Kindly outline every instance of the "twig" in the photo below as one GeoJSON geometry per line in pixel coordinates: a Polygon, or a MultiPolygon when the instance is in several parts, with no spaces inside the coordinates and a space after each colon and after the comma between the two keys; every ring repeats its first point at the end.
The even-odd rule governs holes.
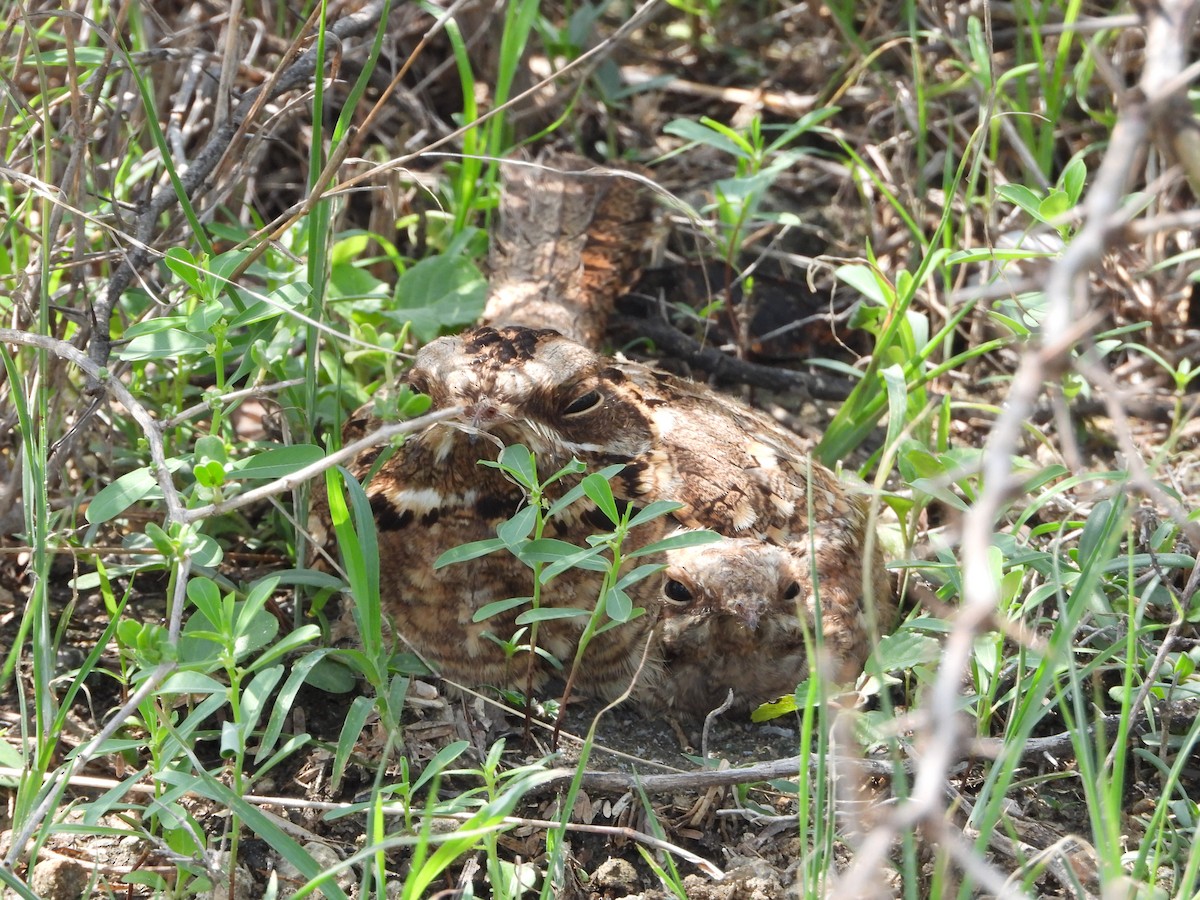
{"type": "Polygon", "coordinates": [[[184,522],[184,508],[167,467],[162,434],[152,415],[128,390],[121,382],[110,377],[108,371],[71,344],[54,338],[12,329],[0,328],[0,342],[41,348],[76,365],[98,385],[111,392],[120,403],[127,408],[140,426],[147,439],[156,479],[163,493],[167,509],[167,521],[172,522],[184,522]]]}
{"type": "Polygon", "coordinates": [[[824,400],[846,400],[854,385],[846,379],[818,373],[806,373],[777,368],[734,358],[711,346],[706,347],[659,318],[640,318],[619,319],[617,326],[652,340],[658,349],[671,357],[708,373],[719,382],[745,384],[775,391],[806,391],[812,398],[824,400]]]}
{"type": "Polygon", "coordinates": [[[190,509],[182,512],[182,521],[192,522],[233,511],[277,494],[291,491],[325,471],[353,457],[363,450],[386,442],[395,437],[419,431],[431,425],[461,415],[461,407],[450,407],[421,417],[381,427],[375,431],[310,465],[260,487],[220,502],[190,509]]]}

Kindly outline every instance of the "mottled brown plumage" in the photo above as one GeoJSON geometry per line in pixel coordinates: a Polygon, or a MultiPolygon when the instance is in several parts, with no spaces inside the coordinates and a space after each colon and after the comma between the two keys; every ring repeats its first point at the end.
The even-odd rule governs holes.
{"type": "MultiPolygon", "coordinates": [[[[614,493],[638,506],[664,499],[682,504],[670,523],[754,541],[729,546],[728,569],[735,569],[736,547],[751,548],[755,542],[788,549],[803,596],[820,603],[823,634],[837,679],[848,680],[860,668],[869,648],[865,602],[873,604],[878,622],[885,628],[893,616],[888,580],[879,551],[864,559],[868,523],[864,500],[804,453],[793,434],[762,413],[698,385],[638,364],[608,359],[552,331],[485,327],[434,341],[421,350],[407,380],[414,389],[431,395],[434,409],[463,408],[457,422],[436,425],[405,443],[368,486],[380,525],[386,602],[402,632],[450,675],[475,682],[512,681],[512,674],[469,618],[482,603],[529,593],[528,569],[501,555],[434,573],[431,561],[452,545],[493,536],[495,526],[522,502],[520,490],[475,460],[497,452],[485,434],[505,444],[522,443],[535,452],[543,477],[578,457],[591,471],[617,462],[625,467],[612,481],[614,493]]],[[[648,618],[610,631],[584,667],[585,684],[606,695],[621,689],[641,656],[651,623],[648,618]]],[[[592,573],[568,573],[556,587],[549,604],[586,607],[597,583],[592,573]]],[[[558,537],[581,544],[602,523],[584,510],[560,523],[558,537]]],[[[546,635],[556,656],[567,657],[577,626],[570,620],[546,635]]],[[[655,593],[643,582],[634,598],[654,612],[655,593]]],[[[720,595],[719,567],[705,583],[720,595]]],[[[642,543],[659,537],[661,525],[638,536],[642,543]]],[[[485,626],[502,633],[510,626],[503,621],[485,626]]],[[[373,460],[361,459],[354,468],[365,473],[373,460]]],[[[753,559],[774,554],[765,548],[748,553],[753,559]]],[[[772,631],[765,612],[757,627],[772,631]]],[[[724,649],[716,642],[711,651],[718,658],[724,649]]]]}
{"type": "MultiPolygon", "coordinates": [[[[496,459],[501,444],[525,443],[538,453],[542,476],[551,474],[570,458],[545,452],[547,444],[537,438],[542,431],[569,432],[572,412],[561,404],[555,372],[594,355],[569,341],[547,348],[544,335],[524,329],[495,330],[485,327],[458,337],[437,339],[421,351],[406,380],[415,389],[432,396],[434,409],[461,407],[461,416],[409,437],[382,466],[366,487],[378,528],[382,601],[401,635],[445,676],[466,684],[524,687],[528,655],[509,659],[488,633],[507,640],[519,630],[513,619],[527,606],[475,623],[474,613],[489,602],[532,595],[533,571],[506,551],[436,570],[433,562],[445,551],[465,543],[496,537],[496,528],[526,502],[522,489],[493,468],[479,465],[481,459],[496,459]]],[[[601,634],[590,646],[575,684],[582,692],[614,697],[628,686],[643,657],[657,609],[657,586],[651,579],[630,588],[631,599],[653,613],[601,634]]],[[[542,606],[593,609],[600,587],[600,574],[579,568],[564,573],[542,588],[542,606]]],[[[555,519],[544,536],[582,543],[585,536],[606,529],[605,520],[595,508],[580,502],[555,519]]],[[[586,617],[545,621],[539,626],[538,646],[569,665],[586,617]]],[[[666,524],[659,521],[635,529],[633,547],[660,538],[666,524]]],[[[350,469],[360,479],[376,464],[378,449],[356,457],[350,469]]],[[[364,409],[345,426],[348,439],[365,431],[370,410],[364,409]]],[[[541,661],[533,669],[536,688],[556,669],[541,661]]],[[[651,652],[645,678],[655,677],[658,656],[651,652]]],[[[643,453],[643,445],[618,443],[624,453],[643,453]]],[[[578,482],[578,477],[558,483],[556,495],[578,482]]]]}

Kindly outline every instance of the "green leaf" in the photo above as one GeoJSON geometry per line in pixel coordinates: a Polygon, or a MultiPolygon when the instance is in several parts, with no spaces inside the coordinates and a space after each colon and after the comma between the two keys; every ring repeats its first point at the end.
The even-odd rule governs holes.
{"type": "Polygon", "coordinates": [[[722,536],[714,532],[706,530],[692,530],[674,534],[624,555],[628,558],[635,558],[646,555],[708,544],[723,540],[722,536]]]}
{"type": "MultiPolygon", "coordinates": [[[[250,654],[270,644],[278,634],[280,626],[279,620],[263,608],[254,613],[246,615],[238,615],[235,625],[235,638],[234,651],[235,659],[240,661],[250,654]]],[[[245,604],[239,604],[240,608],[245,604]]]]}
{"type": "Polygon", "coordinates": [[[882,368],[879,373],[885,384],[889,411],[887,432],[884,447],[892,447],[903,432],[907,418],[907,386],[903,367],[897,364],[882,368]]]}
{"type": "Polygon", "coordinates": [[[300,307],[308,299],[312,292],[311,287],[303,282],[289,282],[271,292],[266,298],[253,303],[229,322],[230,329],[239,328],[274,318],[300,307]]]}
{"type": "Polygon", "coordinates": [[[488,603],[476,610],[472,617],[472,621],[478,623],[515,608],[532,603],[532,597],[516,597],[488,603]]]}
{"type": "Polygon", "coordinates": [[[551,563],[577,555],[581,552],[581,548],[574,544],[556,539],[542,538],[527,542],[521,549],[519,556],[526,564],[541,563],[551,563]]]}
{"type": "Polygon", "coordinates": [[[536,525],[537,519],[537,510],[531,506],[526,506],[516,512],[512,517],[498,525],[496,529],[499,538],[509,550],[515,553],[518,547],[530,534],[536,525]]]}
{"type": "MultiPolygon", "coordinates": [[[[582,484],[576,484],[549,507],[546,513],[546,518],[553,518],[569,506],[584,496],[584,489],[582,484]]],[[[609,480],[624,468],[624,464],[614,464],[599,470],[595,474],[609,480]]],[[[584,470],[584,465],[577,460],[573,460],[562,472],[578,473],[584,470]]],[[[556,478],[558,473],[551,479],[556,478]]]]}
{"type": "Polygon", "coordinates": [[[1074,156],[1064,169],[1058,180],[1058,185],[1063,191],[1072,207],[1077,204],[1082,196],[1087,176],[1087,167],[1082,156],[1074,156]]]}
{"type": "Polygon", "coordinates": [[[416,263],[401,275],[396,286],[394,308],[384,316],[397,324],[411,323],[412,331],[422,343],[432,340],[443,330],[472,323],[482,314],[487,290],[486,280],[472,262],[466,258],[442,255],[424,259],[416,263]]]}
{"type": "Polygon", "coordinates": [[[173,694],[223,694],[229,690],[228,685],[200,672],[184,670],[173,673],[155,691],[156,695],[173,694]]]}
{"type": "Polygon", "coordinates": [[[544,568],[541,573],[539,579],[541,584],[547,584],[556,576],[567,570],[577,568],[603,572],[609,568],[609,562],[602,555],[606,548],[602,545],[578,550],[574,555],[562,557],[544,568]]]}
{"type": "Polygon", "coordinates": [[[323,691],[334,694],[347,694],[358,690],[359,682],[352,669],[340,658],[335,659],[323,659],[314,667],[307,679],[308,683],[323,691]]]}
{"type": "Polygon", "coordinates": [[[529,610],[519,615],[515,620],[516,625],[527,625],[539,622],[591,616],[588,610],[572,608],[550,607],[529,610]]]}
{"type": "Polygon", "coordinates": [[[188,249],[181,247],[171,247],[164,253],[164,263],[179,279],[190,287],[198,294],[202,293],[203,274],[196,259],[188,249]]]}
{"type": "Polygon", "coordinates": [[[684,118],[672,120],[663,126],[663,131],[667,134],[712,147],[739,158],[748,159],[749,157],[744,146],[729,136],[693,120],[684,118]]]}
{"type": "Polygon", "coordinates": [[[499,467],[513,476],[524,488],[533,488],[536,483],[536,466],[533,455],[529,449],[522,445],[517,444],[503,448],[496,463],[499,467]]]}
{"type": "Polygon", "coordinates": [[[344,721],[336,747],[332,775],[331,790],[336,791],[339,786],[351,754],[365,725],[375,706],[373,699],[365,696],[359,696],[354,699],[344,721]]]}
{"type": "Polygon", "coordinates": [[[503,540],[495,538],[465,544],[446,551],[440,555],[434,563],[435,570],[481,557],[506,547],[503,540]]]}
{"type": "Polygon", "coordinates": [[[997,195],[1002,199],[1014,204],[1039,221],[1043,221],[1039,209],[1041,200],[1038,195],[1025,186],[1017,184],[1005,184],[997,187],[997,195]]]}
{"type": "Polygon", "coordinates": [[[209,342],[205,338],[199,337],[181,329],[168,329],[163,331],[142,335],[133,339],[121,349],[117,356],[121,361],[138,361],[186,357],[206,353],[209,342]]]}
{"type": "Polygon", "coordinates": [[[616,588],[623,590],[640,581],[663,570],[666,566],[662,564],[644,564],[637,567],[624,575],[616,584],[616,588]]]}
{"type": "Polygon", "coordinates": [[[220,590],[214,581],[208,577],[199,576],[191,579],[188,583],[186,589],[187,597],[205,619],[209,627],[221,621],[223,617],[220,590]]]}
{"type": "Polygon", "coordinates": [[[835,271],[835,276],[860,294],[874,302],[877,306],[888,307],[894,297],[894,292],[881,279],[870,266],[858,264],[839,266],[835,271]]]}
{"type": "Polygon", "coordinates": [[[632,517],[628,523],[630,528],[636,527],[640,525],[682,508],[682,504],[674,501],[658,500],[649,504],[632,517]]]}
{"type": "Polygon", "coordinates": [[[433,777],[440,774],[470,747],[470,742],[466,740],[459,740],[451,743],[439,750],[435,755],[425,766],[421,774],[412,785],[410,792],[414,794],[433,777]]]}
{"type": "Polygon", "coordinates": [[[144,499],[158,489],[157,482],[149,467],[144,467],[132,471],[121,476],[98,492],[86,509],[85,516],[87,522],[94,525],[108,521],[124,512],[129,506],[144,499]]]}
{"type": "Polygon", "coordinates": [[[234,473],[239,477],[245,479],[273,480],[287,476],[324,458],[324,451],[320,447],[309,444],[300,444],[291,446],[268,449],[243,460],[236,461],[233,466],[234,473]]]}
{"type": "Polygon", "coordinates": [[[1048,195],[1042,200],[1038,207],[1039,217],[1044,221],[1049,221],[1057,219],[1069,210],[1072,206],[1065,192],[1056,189],[1050,191],[1048,195]]]}
{"type": "Polygon", "coordinates": [[[278,641],[274,643],[251,663],[246,667],[247,671],[252,672],[284,656],[299,650],[307,644],[315,643],[321,638],[321,632],[318,626],[310,624],[302,626],[287,634],[278,641]]]}
{"type": "Polygon", "coordinates": [[[632,599],[622,590],[614,585],[605,596],[605,613],[612,620],[623,623],[628,621],[633,611],[632,599]]]}
{"type": "MultiPolygon", "coordinates": [[[[295,661],[291,667],[288,677],[278,695],[253,759],[257,765],[269,755],[278,740],[299,690],[306,681],[316,685],[316,679],[309,680],[310,673],[322,662],[329,662],[324,658],[331,652],[330,648],[318,648],[295,661]]],[[[273,650],[287,641],[285,637],[273,650]]],[[[346,672],[345,667],[337,666],[342,672],[346,672]]]]}
{"type": "Polygon", "coordinates": [[[620,518],[609,481],[598,473],[593,473],[582,479],[582,485],[584,492],[597,506],[614,525],[619,524],[620,518]]]}
{"type": "Polygon", "coordinates": [[[758,723],[770,720],[795,711],[799,708],[795,694],[784,696],[772,701],[762,704],[751,712],[751,721],[758,723]]]}
{"type": "MultiPolygon", "coordinates": [[[[872,655],[879,671],[887,672],[904,671],[936,660],[942,655],[941,642],[931,637],[908,629],[903,629],[893,634],[884,636],[879,642],[872,655]]],[[[876,671],[868,662],[867,671],[876,671]]]]}
{"type": "Polygon", "coordinates": [[[201,486],[211,489],[217,488],[225,483],[225,473],[223,465],[215,461],[211,460],[197,465],[193,468],[194,477],[201,486]]]}

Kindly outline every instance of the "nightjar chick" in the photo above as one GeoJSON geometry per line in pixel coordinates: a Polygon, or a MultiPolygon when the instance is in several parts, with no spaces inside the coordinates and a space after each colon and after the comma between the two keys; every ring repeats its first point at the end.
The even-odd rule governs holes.
{"type": "Polygon", "coordinates": [[[724,703],[731,688],[734,693],[732,710],[745,713],[763,702],[792,692],[808,671],[808,649],[814,641],[815,615],[803,586],[807,579],[800,562],[787,549],[756,538],[728,538],[715,543],[666,553],[668,566],[663,577],[663,607],[657,629],[668,677],[649,696],[651,703],[677,714],[700,717],[724,703]]]}
{"type": "Polygon", "coordinates": [[[663,605],[656,631],[666,673],[647,698],[651,704],[688,716],[701,717],[724,703],[731,689],[734,694],[731,710],[745,713],[770,700],[790,693],[811,673],[813,658],[821,660],[823,672],[837,683],[850,683],[860,673],[871,646],[858,608],[816,602],[808,549],[803,540],[784,547],[758,538],[726,538],[715,543],[666,552],[667,567],[662,579],[663,605]]]}

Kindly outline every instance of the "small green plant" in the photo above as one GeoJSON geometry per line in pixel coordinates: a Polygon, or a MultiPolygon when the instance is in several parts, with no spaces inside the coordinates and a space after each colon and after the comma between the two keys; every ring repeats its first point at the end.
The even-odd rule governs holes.
{"type": "Polygon", "coordinates": [[[497,528],[497,537],[446,550],[435,562],[435,568],[461,563],[495,552],[509,552],[531,568],[532,588],[530,596],[497,600],[478,608],[473,620],[483,622],[500,614],[527,607],[514,619],[519,631],[511,635],[490,635],[511,658],[519,653],[529,653],[530,683],[535,659],[544,659],[557,669],[570,663],[564,700],[569,697],[575,674],[593,637],[645,614],[645,609],[634,605],[628,593],[629,587],[663,569],[661,563],[644,563],[625,573],[625,563],[677,548],[701,544],[716,539],[710,532],[694,531],[674,535],[627,552],[622,549],[631,531],[680,507],[676,504],[658,500],[635,512],[631,503],[620,509],[609,482],[623,467],[617,464],[578,478],[586,470],[577,459],[543,479],[539,477],[535,457],[525,446],[515,445],[504,448],[496,462],[485,460],[481,464],[499,469],[526,491],[526,504],[497,528]],[[596,604],[591,610],[543,606],[543,591],[561,572],[580,568],[603,574],[596,604]],[[547,525],[571,505],[581,502],[593,503],[614,527],[612,531],[589,536],[586,548],[544,536],[547,525]],[[543,622],[567,618],[586,619],[578,640],[575,656],[571,661],[555,659],[537,643],[538,626],[543,622]],[[578,482],[556,498],[549,489],[569,478],[578,482]]]}
{"type": "Polygon", "coordinates": [[[780,176],[796,165],[797,161],[812,150],[794,146],[806,133],[826,131],[821,124],[838,113],[837,107],[827,107],[804,114],[792,125],[782,128],[764,125],[760,116],[755,115],[744,129],[736,129],[703,115],[698,121],[677,118],[664,126],[664,132],[716,150],[733,158],[734,173],[731,177],[719,180],[713,184],[714,201],[711,208],[701,212],[715,212],[716,222],[712,237],[725,264],[727,275],[723,298],[700,312],[704,316],[723,306],[729,313],[739,344],[745,343],[754,284],[752,278],[744,279],[741,309],[735,309],[729,301],[729,293],[741,268],[742,255],[751,236],[766,227],[772,230],[799,222],[793,214],[768,210],[765,205],[771,188],[780,176]]]}

